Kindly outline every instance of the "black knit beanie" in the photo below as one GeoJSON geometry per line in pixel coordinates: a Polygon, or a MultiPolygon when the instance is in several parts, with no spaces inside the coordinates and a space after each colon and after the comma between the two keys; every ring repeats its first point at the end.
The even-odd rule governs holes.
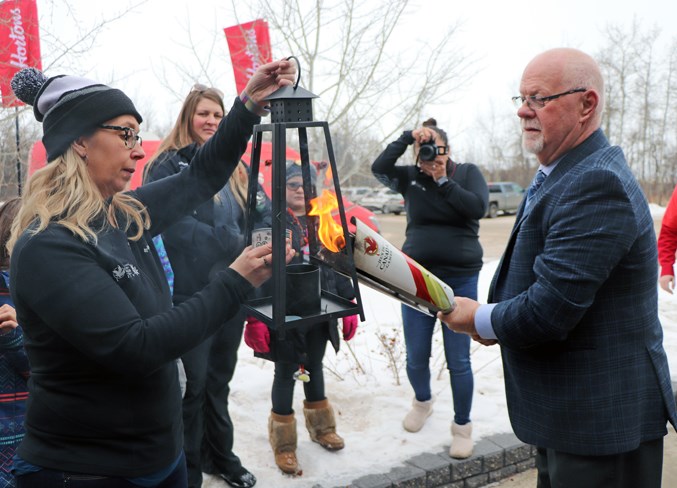
{"type": "Polygon", "coordinates": [[[87,79],[73,76],[61,75],[47,79],[43,73],[34,68],[26,68],[16,73],[11,82],[11,87],[17,97],[26,104],[33,106],[35,118],[43,123],[43,143],[46,149],[48,161],[52,161],[65,152],[73,141],[82,136],[91,133],[101,124],[120,115],[133,115],[139,124],[143,120],[129,98],[121,91],[87,79]]]}
{"type": "MultiPolygon", "coordinates": [[[[293,177],[302,176],[302,168],[300,164],[293,163],[289,163],[286,168],[286,182],[293,177]]],[[[314,166],[310,165],[311,184],[316,184],[316,170],[314,166]]]]}

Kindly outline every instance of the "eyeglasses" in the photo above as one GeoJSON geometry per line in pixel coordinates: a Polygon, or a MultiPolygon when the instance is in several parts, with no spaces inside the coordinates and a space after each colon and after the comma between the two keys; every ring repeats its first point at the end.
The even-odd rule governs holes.
{"type": "Polygon", "coordinates": [[[533,96],[523,97],[525,96],[516,96],[511,98],[513,102],[517,108],[521,108],[526,101],[528,107],[533,110],[543,108],[547,102],[567,95],[587,91],[587,88],[577,88],[568,91],[548,96],[543,97],[533,96]]]}
{"type": "Polygon", "coordinates": [[[137,142],[142,146],[142,138],[139,136],[137,131],[129,127],[110,125],[99,125],[99,128],[106,129],[124,131],[124,143],[126,148],[131,150],[135,147],[137,142]]]}
{"type": "Polygon", "coordinates": [[[223,92],[216,88],[206,86],[206,85],[199,83],[195,83],[191,89],[191,92],[197,91],[200,94],[206,93],[205,92],[209,91],[213,92],[221,98],[223,99],[224,95],[223,92]]]}
{"type": "Polygon", "coordinates": [[[286,185],[287,188],[292,191],[296,191],[300,188],[302,188],[303,184],[302,182],[287,182],[286,185]]]}

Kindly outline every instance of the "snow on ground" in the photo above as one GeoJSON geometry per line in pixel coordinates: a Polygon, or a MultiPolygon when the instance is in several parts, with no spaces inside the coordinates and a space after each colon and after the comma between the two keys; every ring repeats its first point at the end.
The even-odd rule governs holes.
{"type": "MultiPolygon", "coordinates": [[[[298,448],[297,455],[304,475],[297,477],[286,476],[277,469],[268,439],[267,425],[270,408],[270,393],[274,364],[254,357],[250,349],[243,343],[239,353],[238,369],[231,384],[230,411],[235,427],[236,440],[234,450],[245,466],[258,477],[257,488],[309,488],[317,484],[329,487],[345,485],[364,475],[384,473],[408,459],[424,452],[440,453],[449,449],[452,414],[451,391],[442,353],[441,334],[436,334],[433,349],[433,391],[437,398],[434,412],[420,432],[414,434],[404,431],[400,423],[410,407],[413,393],[406,377],[404,349],[399,302],[364,286],[361,290],[366,318],[352,341],[343,344],[337,356],[329,346],[325,360],[326,393],[337,413],[337,429],[346,441],[345,449],[338,452],[328,452],[310,440],[303,419],[303,389],[301,383],[296,386],[294,407],[297,413],[298,448]]],[[[497,346],[486,347],[473,343],[471,353],[475,382],[472,416],[475,440],[499,433],[511,432],[505,401],[500,351],[497,346]]],[[[665,333],[665,346],[673,375],[677,370],[677,297],[659,289],[659,310],[665,333]]],[[[489,283],[499,261],[485,263],[480,276],[479,299],[486,298],[489,283]]],[[[205,475],[204,488],[220,488],[228,485],[216,478],[205,475]]],[[[652,216],[661,217],[665,209],[651,204],[652,216]]]]}

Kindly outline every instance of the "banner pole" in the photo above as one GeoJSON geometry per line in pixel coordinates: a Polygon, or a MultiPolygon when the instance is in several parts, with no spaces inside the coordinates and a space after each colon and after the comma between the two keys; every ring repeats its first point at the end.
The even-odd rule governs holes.
{"type": "Polygon", "coordinates": [[[18,197],[22,196],[22,181],[21,170],[20,147],[20,140],[18,112],[18,107],[15,106],[15,118],[16,140],[16,167],[17,177],[18,197]]]}

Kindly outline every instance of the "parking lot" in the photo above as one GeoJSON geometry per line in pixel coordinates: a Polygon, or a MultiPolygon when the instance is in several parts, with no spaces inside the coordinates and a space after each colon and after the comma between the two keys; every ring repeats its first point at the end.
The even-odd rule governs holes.
{"type": "MultiPolygon", "coordinates": [[[[480,222],[480,241],[484,250],[484,262],[499,259],[503,252],[515,220],[515,216],[500,216],[493,219],[482,219],[480,222]]],[[[406,215],[377,214],[376,218],[379,224],[381,233],[388,241],[400,249],[404,241],[404,234],[406,226],[406,215]]]]}

